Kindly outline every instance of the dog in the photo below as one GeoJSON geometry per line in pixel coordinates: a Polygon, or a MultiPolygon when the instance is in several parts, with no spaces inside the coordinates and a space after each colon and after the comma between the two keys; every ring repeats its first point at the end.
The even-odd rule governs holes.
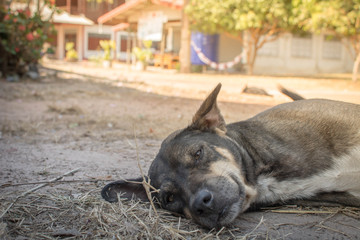
{"type": "MultiPolygon", "coordinates": [[[[169,135],[162,143],[159,151],[149,168],[148,175],[154,188],[159,190],[154,192],[153,196],[164,209],[192,218],[195,222],[207,228],[217,228],[231,224],[237,216],[252,207],[284,203],[293,200],[308,200],[338,203],[353,206],[360,206],[360,105],[323,99],[303,100],[301,96],[293,95],[298,101],[281,104],[262,112],[247,120],[230,124],[226,124],[217,104],[217,97],[221,87],[220,83],[204,101],[194,116],[190,125],[169,135]]],[[[118,193],[124,193],[124,198],[130,198],[133,194],[143,200],[147,200],[148,196],[143,186],[133,182],[141,182],[144,178],[116,181],[105,186],[102,191],[103,198],[110,202],[118,201],[118,193]]]]}

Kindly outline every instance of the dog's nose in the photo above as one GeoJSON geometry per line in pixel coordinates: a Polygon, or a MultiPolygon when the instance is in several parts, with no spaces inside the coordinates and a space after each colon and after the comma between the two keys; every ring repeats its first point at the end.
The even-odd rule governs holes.
{"type": "Polygon", "coordinates": [[[198,215],[202,215],[211,212],[211,211],[213,207],[214,200],[213,195],[210,191],[206,190],[200,190],[200,191],[196,193],[192,208],[192,210],[198,215]]]}

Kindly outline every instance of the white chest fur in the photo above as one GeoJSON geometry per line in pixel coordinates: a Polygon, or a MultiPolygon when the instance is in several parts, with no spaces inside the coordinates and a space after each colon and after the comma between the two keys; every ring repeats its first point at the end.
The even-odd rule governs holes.
{"type": "Polygon", "coordinates": [[[342,191],[347,192],[355,196],[360,198],[360,145],[352,149],[348,154],[335,158],[334,159],[334,164],[332,168],[321,171],[317,174],[304,179],[290,179],[282,181],[278,181],[273,177],[263,175],[258,177],[258,194],[255,202],[260,203],[265,203],[291,199],[303,199],[311,197],[320,192],[342,191]]]}

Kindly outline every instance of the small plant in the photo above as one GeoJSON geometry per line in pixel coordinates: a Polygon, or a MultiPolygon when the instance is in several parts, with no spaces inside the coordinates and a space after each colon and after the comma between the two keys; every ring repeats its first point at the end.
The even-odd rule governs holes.
{"type": "Polygon", "coordinates": [[[144,39],[143,44],[144,48],[141,48],[137,47],[133,48],[133,53],[138,61],[142,63],[143,64],[143,68],[145,69],[149,60],[152,58],[152,54],[151,49],[152,41],[147,40],[146,42],[144,39]]]}
{"type": "Polygon", "coordinates": [[[110,61],[111,59],[111,50],[116,48],[115,41],[111,40],[100,40],[99,45],[100,43],[101,48],[104,50],[104,54],[103,59],[107,61],[110,61]]]}
{"type": "Polygon", "coordinates": [[[72,42],[68,42],[65,47],[66,49],[66,60],[69,61],[76,61],[78,59],[78,55],[75,49],[74,48],[74,43],[72,42]]]}

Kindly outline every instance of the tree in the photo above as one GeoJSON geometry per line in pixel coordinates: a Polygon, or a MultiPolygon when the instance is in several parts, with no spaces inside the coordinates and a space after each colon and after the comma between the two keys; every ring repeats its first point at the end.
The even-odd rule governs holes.
{"type": "Polygon", "coordinates": [[[189,26],[189,19],[187,15],[185,13],[185,9],[189,2],[189,0],[184,0],[184,7],[182,10],[182,14],[181,35],[181,47],[179,55],[180,61],[180,72],[183,73],[189,73],[190,71],[191,64],[190,59],[190,40],[191,36],[189,26]]]}
{"type": "Polygon", "coordinates": [[[346,38],[342,41],[348,49],[354,60],[352,75],[353,81],[356,81],[360,62],[360,0],[298,0],[295,1],[297,12],[294,13],[300,26],[306,31],[321,32],[325,32],[330,33],[340,38],[346,38]]]}
{"type": "Polygon", "coordinates": [[[253,74],[253,70],[256,58],[257,52],[265,43],[276,40],[290,27],[291,9],[291,0],[224,0],[220,1],[216,0],[191,0],[186,10],[191,22],[192,29],[207,33],[224,33],[239,40],[246,50],[246,56],[247,70],[248,74],[253,74]]]}

